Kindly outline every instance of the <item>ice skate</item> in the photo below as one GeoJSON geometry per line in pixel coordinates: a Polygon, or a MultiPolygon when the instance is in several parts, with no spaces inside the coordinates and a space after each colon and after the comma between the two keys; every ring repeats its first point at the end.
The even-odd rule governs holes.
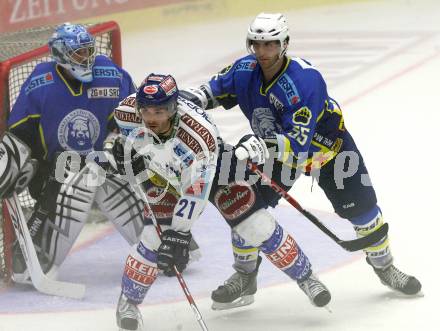
{"type": "Polygon", "coordinates": [[[140,331],[143,327],[143,323],[142,316],[138,308],[135,304],[129,302],[126,296],[121,293],[118,303],[117,307],[116,316],[117,324],[120,331],[140,331]]]}
{"type": "Polygon", "coordinates": [[[331,299],[331,295],[329,291],[324,284],[317,279],[312,273],[309,277],[302,281],[298,281],[298,285],[301,289],[308,297],[312,304],[318,307],[323,307],[329,303],[331,299]]]}
{"type": "Polygon", "coordinates": [[[366,262],[370,264],[382,283],[391,289],[398,292],[408,295],[414,295],[420,292],[422,286],[420,282],[413,276],[408,275],[401,271],[392,264],[384,268],[377,268],[372,265],[368,258],[366,262]]]}
{"type": "Polygon", "coordinates": [[[225,281],[224,285],[219,286],[216,290],[213,291],[211,297],[213,301],[211,308],[214,310],[225,310],[235,308],[252,304],[254,301],[254,295],[257,290],[257,279],[258,269],[261,262],[261,257],[258,257],[256,270],[248,274],[237,271],[225,281]]]}

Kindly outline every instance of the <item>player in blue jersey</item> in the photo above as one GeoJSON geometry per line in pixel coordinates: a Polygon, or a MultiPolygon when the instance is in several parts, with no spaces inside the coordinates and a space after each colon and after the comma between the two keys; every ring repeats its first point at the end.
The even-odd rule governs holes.
{"type": "MultiPolygon", "coordinates": [[[[107,56],[96,55],[95,40],[83,25],[65,23],[56,28],[48,43],[53,60],[38,64],[23,84],[21,90],[8,119],[9,131],[30,147],[33,159],[38,160],[38,171],[30,183],[29,190],[32,196],[37,202],[28,223],[44,271],[54,271],[63,262],[84,224],[94,200],[114,223],[123,236],[133,245],[142,229],[141,213],[144,205],[130,192],[128,184],[108,175],[104,185],[90,187],[82,179],[96,171],[95,166],[85,167],[85,158],[92,156],[94,151],[102,151],[104,142],[116,134],[117,126],[113,117],[113,111],[120,101],[136,90],[129,74],[110,60],[107,56]],[[75,172],[73,163],[64,169],[64,163],[56,156],[65,151],[76,153],[81,164],[81,172],[75,172]],[[56,168],[66,180],[63,184],[55,179],[56,168]]],[[[17,281],[25,281],[27,277],[26,268],[19,254],[19,249],[15,249],[16,254],[13,267],[14,274],[13,278],[17,281]]]]}
{"type": "MultiPolygon", "coordinates": [[[[290,178],[295,178],[302,173],[315,176],[339,216],[348,220],[352,223],[357,235],[361,237],[379,228],[383,223],[382,215],[362,157],[344,123],[343,115],[336,101],[328,96],[325,82],[320,72],[305,60],[298,58],[290,58],[286,54],[289,43],[288,23],[284,15],[262,13],[255,18],[248,29],[246,46],[250,55],[239,59],[216,75],[206,84],[186,91],[186,97],[196,102],[206,109],[213,108],[220,105],[227,109],[238,105],[250,123],[255,135],[244,136],[238,144],[235,153],[237,158],[241,160],[251,159],[272,169],[270,159],[274,163],[272,171],[264,170],[276,181],[287,190],[292,186],[290,178]],[[284,172],[287,176],[282,176],[282,169],[287,167],[292,169],[284,172]],[[352,172],[352,166],[357,164],[357,169],[352,172]]],[[[417,294],[422,286],[417,279],[402,272],[394,266],[387,236],[386,237],[375,245],[365,249],[367,262],[371,265],[382,283],[397,291],[409,295],[417,294]]],[[[230,285],[221,286],[211,294],[214,300],[220,296],[224,298],[237,296],[231,294],[242,279],[249,279],[249,274],[240,269],[240,262],[236,259],[234,267],[237,271],[230,279],[230,285]]],[[[269,206],[276,206],[280,196],[267,186],[261,186],[261,190],[269,206]]]]}

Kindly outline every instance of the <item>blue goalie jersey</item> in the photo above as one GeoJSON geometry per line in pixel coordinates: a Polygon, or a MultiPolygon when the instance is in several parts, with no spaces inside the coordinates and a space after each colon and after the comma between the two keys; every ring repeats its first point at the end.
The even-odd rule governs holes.
{"type": "Polygon", "coordinates": [[[213,94],[217,101],[227,109],[238,104],[244,114],[247,118],[255,134],[266,139],[276,139],[279,160],[296,167],[302,167],[307,171],[321,167],[335,156],[342,146],[342,134],[345,129],[342,113],[336,102],[328,96],[326,85],[319,71],[307,62],[299,58],[287,58],[282,70],[264,87],[262,71],[254,55],[250,55],[238,60],[232,65],[224,69],[210,80],[209,84],[213,94]]]}
{"type": "Polygon", "coordinates": [[[31,147],[33,156],[38,159],[52,159],[55,153],[67,150],[75,151],[84,156],[94,150],[102,150],[102,144],[108,133],[115,126],[113,118],[113,111],[121,100],[136,91],[130,75],[105,56],[97,56],[93,68],[93,81],[89,83],[80,83],[76,86],[72,86],[63,76],[58,65],[54,62],[47,62],[38,64],[22,86],[20,93],[9,116],[8,123],[9,130],[23,140],[31,147]]]}

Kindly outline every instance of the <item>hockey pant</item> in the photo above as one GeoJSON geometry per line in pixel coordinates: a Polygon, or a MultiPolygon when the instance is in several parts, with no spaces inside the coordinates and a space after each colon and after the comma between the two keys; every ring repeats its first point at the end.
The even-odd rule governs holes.
{"type": "MultiPolygon", "coordinates": [[[[358,237],[364,236],[378,229],[383,223],[383,219],[380,208],[377,204],[377,200],[375,192],[370,180],[369,175],[362,156],[350,134],[346,130],[343,135],[343,145],[339,154],[319,171],[318,184],[323,190],[333,207],[338,216],[351,222],[358,237]],[[346,152],[344,155],[340,152],[346,152]]],[[[372,265],[376,267],[383,268],[391,264],[393,259],[389,246],[388,235],[376,244],[364,250],[372,265]]]]}

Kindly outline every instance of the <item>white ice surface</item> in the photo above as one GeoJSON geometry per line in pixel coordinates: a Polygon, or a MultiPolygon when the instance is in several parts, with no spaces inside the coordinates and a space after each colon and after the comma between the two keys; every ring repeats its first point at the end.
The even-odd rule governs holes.
{"type": "MultiPolygon", "coordinates": [[[[320,274],[320,278],[328,285],[332,293],[331,313],[311,306],[293,282],[258,290],[255,305],[241,309],[219,312],[210,311],[210,298],[195,298],[210,330],[250,331],[263,330],[344,330],[368,331],[375,330],[428,331],[440,329],[439,307],[436,298],[440,296],[438,258],[439,215],[436,206],[439,199],[439,133],[440,111],[438,102],[440,82],[440,5],[438,1],[405,0],[316,8],[287,13],[290,22],[292,43],[289,54],[307,57],[327,75],[329,92],[343,107],[346,123],[365,158],[386,220],[390,223],[390,237],[397,267],[416,275],[423,284],[424,297],[403,298],[384,288],[363,260],[359,259],[349,265],[320,274]]],[[[245,52],[244,35],[250,18],[225,21],[176,29],[172,28],[125,35],[123,41],[125,66],[138,83],[149,72],[170,72],[182,86],[201,82],[245,52]]],[[[95,311],[37,314],[0,314],[0,331],[27,330],[115,330],[114,308],[95,311]]],[[[199,330],[198,326],[186,300],[172,303],[142,306],[146,330],[199,330]]],[[[310,179],[298,182],[292,192],[305,206],[323,210],[332,210],[316,184],[310,194],[310,179]]],[[[238,111],[212,113],[228,141],[235,141],[247,126],[238,111]]]]}

